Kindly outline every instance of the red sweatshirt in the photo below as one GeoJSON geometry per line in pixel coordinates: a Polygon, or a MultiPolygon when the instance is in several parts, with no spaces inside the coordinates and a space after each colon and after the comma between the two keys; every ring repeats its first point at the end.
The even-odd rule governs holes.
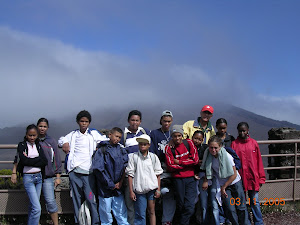
{"type": "Polygon", "coordinates": [[[187,140],[190,147],[190,151],[188,151],[188,150],[183,143],[179,144],[180,145],[175,146],[175,159],[179,159],[179,164],[175,164],[174,162],[174,158],[173,154],[169,145],[166,146],[166,163],[169,171],[172,172],[172,176],[176,178],[180,178],[191,177],[195,175],[194,171],[195,165],[197,165],[199,160],[197,150],[193,143],[190,139],[185,139],[187,140]]]}
{"type": "Polygon", "coordinates": [[[231,148],[235,150],[241,161],[242,166],[239,172],[242,178],[243,183],[245,191],[250,190],[259,191],[260,185],[261,184],[265,183],[265,178],[266,180],[263,164],[259,147],[256,141],[250,137],[246,139],[242,139],[238,137],[235,141],[232,142],[231,147],[231,148]]]}

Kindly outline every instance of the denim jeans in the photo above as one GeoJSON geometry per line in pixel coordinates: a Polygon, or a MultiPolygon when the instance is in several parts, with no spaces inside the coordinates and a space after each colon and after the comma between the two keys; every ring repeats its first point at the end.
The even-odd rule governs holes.
{"type": "Polygon", "coordinates": [[[207,216],[208,200],[208,190],[203,190],[202,187],[204,179],[204,177],[199,180],[199,184],[200,200],[200,206],[202,214],[202,223],[208,223],[207,220],[208,220],[207,216]]]}
{"type": "Polygon", "coordinates": [[[163,208],[162,223],[168,222],[172,222],[176,209],[176,202],[173,189],[172,188],[168,188],[169,190],[170,191],[162,195],[162,204],[163,208]]]}
{"type": "Polygon", "coordinates": [[[44,197],[46,204],[46,208],[48,213],[54,213],[58,211],[58,209],[55,197],[54,190],[54,182],[52,177],[50,178],[45,178],[43,182],[42,189],[44,197]]]}
{"type": "Polygon", "coordinates": [[[154,194],[156,190],[152,190],[145,194],[139,194],[135,193],[136,197],[136,200],[134,204],[135,212],[135,214],[134,225],[146,225],[146,217],[147,201],[150,200],[154,200],[154,194]]]}
{"type": "Polygon", "coordinates": [[[250,199],[250,204],[253,215],[254,223],[256,225],[264,225],[262,215],[260,207],[259,200],[258,192],[256,191],[248,190],[248,195],[250,199]],[[254,205],[254,197],[256,201],[254,205]]]}
{"type": "Polygon", "coordinates": [[[79,209],[84,200],[86,200],[88,207],[89,208],[92,221],[92,224],[100,224],[99,214],[98,214],[96,198],[95,196],[96,190],[96,186],[94,174],[82,174],[72,171],[69,173],[70,189],[71,187],[73,205],[74,207],[74,214],[75,224],[79,223],[78,219],[79,213],[79,209]]]}
{"type": "Polygon", "coordinates": [[[212,224],[218,225],[220,224],[219,213],[219,205],[216,198],[217,190],[217,181],[215,177],[213,177],[212,181],[212,185],[210,186],[209,193],[212,210],[213,215],[213,219],[212,224]]]}
{"type": "Polygon", "coordinates": [[[41,213],[40,197],[42,186],[42,174],[40,173],[37,173],[33,174],[23,174],[23,183],[30,202],[29,204],[28,219],[28,224],[33,225],[38,225],[41,213]]]}
{"type": "Polygon", "coordinates": [[[228,197],[222,199],[223,203],[223,209],[224,207],[226,217],[228,218],[233,225],[250,225],[250,221],[249,221],[247,208],[246,204],[245,195],[242,184],[241,180],[236,183],[227,187],[226,190],[228,197]]]}
{"type": "Polygon", "coordinates": [[[107,198],[104,198],[99,196],[99,212],[101,223],[101,225],[111,225],[113,222],[113,218],[111,212],[112,211],[116,220],[118,224],[126,225],[130,225],[127,221],[127,209],[125,203],[123,194],[119,196],[115,196],[107,198]]]}

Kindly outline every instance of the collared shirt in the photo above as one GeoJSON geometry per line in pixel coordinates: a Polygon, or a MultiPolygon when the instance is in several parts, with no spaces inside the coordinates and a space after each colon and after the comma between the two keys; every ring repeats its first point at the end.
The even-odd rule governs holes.
{"type": "MultiPolygon", "coordinates": [[[[70,151],[69,155],[67,159],[67,167],[68,173],[76,168],[75,172],[86,174],[88,170],[89,172],[87,173],[91,173],[91,162],[92,156],[94,152],[96,149],[96,145],[102,141],[109,140],[105,135],[103,135],[98,131],[97,130],[88,128],[85,134],[83,134],[77,129],[71,132],[65,136],[60,138],[58,141],[58,145],[61,147],[66,143],[70,143],[70,151]],[[79,137],[83,138],[85,137],[79,135],[86,135],[88,141],[87,145],[83,147],[88,149],[89,150],[85,152],[86,156],[82,158],[76,156],[76,161],[75,158],[75,142],[78,136],[79,137]],[[89,157],[90,162],[89,165],[89,169],[87,165],[88,164],[85,157],[89,157]]],[[[83,154],[85,150],[80,150],[78,149],[76,154],[79,153],[83,154]]],[[[81,142],[77,142],[78,146],[80,145],[82,146],[83,142],[79,141],[81,142]]]]}
{"type": "Polygon", "coordinates": [[[89,171],[91,166],[92,161],[89,152],[89,147],[88,130],[86,130],[86,131],[83,135],[81,132],[77,132],[75,141],[74,152],[74,159],[75,161],[79,161],[81,162],[80,165],[78,165],[79,168],[85,171],[89,171]]]}
{"type": "Polygon", "coordinates": [[[148,129],[140,127],[138,127],[137,131],[134,133],[130,131],[127,127],[125,127],[123,136],[122,137],[120,143],[121,144],[125,147],[128,153],[138,152],[139,151],[138,142],[136,141],[136,137],[138,137],[143,134],[144,134],[143,130],[145,131],[147,135],[150,135],[150,131],[148,129]],[[126,140],[124,144],[124,141],[124,134],[126,134],[126,140]]]}
{"type": "Polygon", "coordinates": [[[211,125],[210,120],[208,123],[205,129],[203,128],[199,122],[200,118],[199,116],[196,120],[192,120],[188,121],[187,122],[183,124],[184,135],[183,136],[186,140],[186,138],[190,138],[191,139],[195,131],[200,130],[204,132],[204,144],[207,144],[210,137],[214,135],[215,135],[215,131],[213,126],[211,125]]]}
{"type": "Polygon", "coordinates": [[[133,191],[139,194],[144,194],[150,192],[148,191],[154,190],[158,188],[158,183],[157,176],[163,173],[163,168],[162,170],[160,161],[156,155],[150,152],[145,156],[144,157],[140,152],[129,154],[129,160],[128,165],[126,169],[126,174],[129,176],[133,177],[133,191]],[[149,155],[152,154],[152,156],[149,155]]]}

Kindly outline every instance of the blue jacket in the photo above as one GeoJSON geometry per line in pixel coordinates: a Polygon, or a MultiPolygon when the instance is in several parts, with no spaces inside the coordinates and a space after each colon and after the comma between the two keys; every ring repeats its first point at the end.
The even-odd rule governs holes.
{"type": "Polygon", "coordinates": [[[230,147],[225,147],[226,151],[233,157],[236,169],[237,170],[239,170],[241,167],[241,162],[239,157],[234,150],[235,149],[233,149],[230,147]]]}
{"type": "Polygon", "coordinates": [[[125,171],[128,161],[128,156],[126,150],[120,144],[113,146],[107,141],[103,141],[97,146],[99,147],[95,154],[94,154],[92,166],[93,171],[96,177],[98,189],[98,194],[102,197],[106,198],[114,196],[118,196],[122,193],[120,189],[114,189],[116,183],[120,181],[125,171]]]}

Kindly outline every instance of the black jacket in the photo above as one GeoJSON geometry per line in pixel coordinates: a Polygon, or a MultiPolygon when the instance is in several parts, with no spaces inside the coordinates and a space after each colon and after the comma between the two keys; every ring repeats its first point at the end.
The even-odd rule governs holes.
{"type": "Polygon", "coordinates": [[[223,141],[223,147],[231,147],[231,143],[236,139],[234,137],[226,132],[226,136],[224,140],[223,141]]]}
{"type": "Polygon", "coordinates": [[[18,151],[19,159],[20,159],[17,167],[17,171],[21,174],[23,175],[23,170],[24,166],[40,167],[42,171],[42,175],[44,176],[45,166],[46,166],[48,162],[43,150],[38,142],[36,142],[36,145],[39,156],[34,158],[29,158],[24,155],[25,152],[27,156],[28,154],[28,149],[26,141],[25,141],[18,143],[17,153],[18,151]]]}

